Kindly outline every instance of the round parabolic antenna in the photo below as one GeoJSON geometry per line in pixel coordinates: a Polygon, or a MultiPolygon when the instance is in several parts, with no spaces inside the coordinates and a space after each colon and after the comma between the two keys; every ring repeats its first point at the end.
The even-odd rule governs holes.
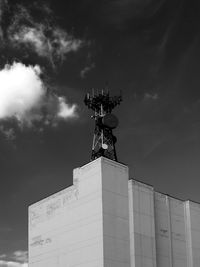
{"type": "Polygon", "coordinates": [[[113,129],[117,127],[118,125],[118,121],[117,117],[113,114],[109,113],[111,114],[107,114],[103,117],[102,121],[103,125],[109,128],[113,129]]]}
{"type": "Polygon", "coordinates": [[[108,149],[108,145],[104,143],[103,142],[102,147],[104,150],[108,149]]]}

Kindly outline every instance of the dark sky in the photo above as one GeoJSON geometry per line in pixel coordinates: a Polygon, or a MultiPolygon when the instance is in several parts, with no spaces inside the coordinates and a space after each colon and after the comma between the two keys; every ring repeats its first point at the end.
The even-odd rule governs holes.
{"type": "Polygon", "coordinates": [[[200,183],[200,61],[200,2],[195,0],[101,0],[36,1],[32,3],[27,1],[0,1],[0,72],[4,70],[6,65],[16,62],[24,66],[40,66],[42,71],[41,78],[49,96],[45,103],[53,99],[55,105],[45,104],[45,108],[31,110],[31,114],[20,120],[15,113],[0,117],[0,266],[5,266],[6,261],[22,262],[26,259],[18,257],[16,251],[25,256],[27,249],[27,228],[28,206],[33,203],[72,184],[72,170],[89,162],[90,158],[94,123],[90,118],[91,113],[83,103],[85,92],[91,92],[91,88],[100,89],[108,86],[112,95],[118,94],[122,89],[123,101],[115,110],[120,122],[119,126],[115,131],[118,141],[116,147],[119,161],[129,165],[131,177],[153,185],[156,190],[184,199],[191,199],[200,203],[199,187],[200,183]],[[76,104],[76,116],[58,120],[54,111],[58,109],[58,96],[63,96],[69,105],[76,104]],[[62,46],[67,37],[72,41],[66,46],[62,46]]]}

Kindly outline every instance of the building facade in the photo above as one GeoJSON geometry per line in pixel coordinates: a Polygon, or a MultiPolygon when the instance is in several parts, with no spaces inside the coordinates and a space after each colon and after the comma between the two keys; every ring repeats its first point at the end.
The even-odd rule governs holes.
{"type": "Polygon", "coordinates": [[[141,266],[148,267],[146,266],[171,267],[196,267],[200,266],[200,204],[190,201],[183,201],[159,192],[154,191],[153,187],[134,180],[129,180],[129,210],[130,222],[131,266],[141,266]]]}
{"type": "Polygon", "coordinates": [[[200,267],[200,204],[189,201],[183,201],[155,191],[153,187],[129,178],[128,167],[117,162],[102,157],[79,168],[75,169],[73,175],[73,185],[34,204],[29,207],[29,267],[200,267]]]}

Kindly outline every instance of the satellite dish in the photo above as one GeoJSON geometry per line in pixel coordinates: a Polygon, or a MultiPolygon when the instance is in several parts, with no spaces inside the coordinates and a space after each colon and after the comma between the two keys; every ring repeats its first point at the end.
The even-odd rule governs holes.
{"type": "Polygon", "coordinates": [[[108,145],[104,143],[103,142],[102,147],[104,150],[108,149],[108,145]]]}
{"type": "Polygon", "coordinates": [[[113,114],[109,113],[105,115],[102,120],[102,124],[107,127],[113,129],[117,127],[118,125],[118,120],[116,116],[113,114]]]}

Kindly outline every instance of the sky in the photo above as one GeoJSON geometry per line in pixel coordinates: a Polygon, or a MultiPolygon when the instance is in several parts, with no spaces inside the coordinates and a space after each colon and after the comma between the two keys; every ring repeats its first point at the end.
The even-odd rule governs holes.
{"type": "Polygon", "coordinates": [[[28,206],[72,184],[72,172],[74,168],[82,166],[90,161],[94,122],[91,118],[92,112],[83,104],[84,97],[87,92],[109,88],[111,95],[118,95],[122,89],[123,101],[114,111],[119,120],[119,127],[113,131],[118,140],[116,148],[119,161],[129,166],[130,177],[137,179],[154,186],[155,190],[183,199],[189,199],[200,202],[200,163],[200,48],[200,2],[195,0],[107,0],[103,1],[91,0],[46,1],[0,0],[0,183],[0,266],[27,267],[28,213],[28,206]]]}

